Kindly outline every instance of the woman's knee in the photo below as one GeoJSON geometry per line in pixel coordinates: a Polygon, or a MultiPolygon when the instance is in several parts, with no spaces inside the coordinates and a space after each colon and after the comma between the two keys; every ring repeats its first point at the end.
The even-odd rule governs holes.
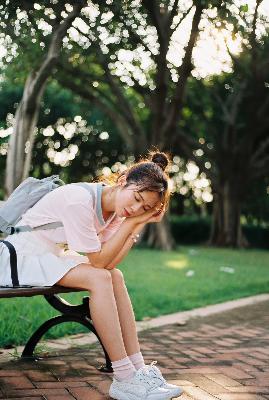
{"type": "Polygon", "coordinates": [[[123,275],[122,271],[116,268],[115,268],[111,270],[109,270],[109,271],[111,275],[113,283],[121,284],[125,283],[124,279],[124,275],[123,275]]]}
{"type": "Polygon", "coordinates": [[[99,288],[104,286],[108,286],[112,285],[112,278],[110,272],[107,270],[106,269],[94,268],[94,269],[93,273],[89,274],[88,278],[89,280],[89,282],[93,288],[99,288]]]}
{"type": "Polygon", "coordinates": [[[93,267],[91,264],[83,263],[75,267],[66,274],[61,280],[57,282],[59,285],[83,288],[87,290],[91,290],[99,289],[100,287],[109,286],[109,284],[112,288],[112,278],[109,270],[101,269],[93,267]]]}

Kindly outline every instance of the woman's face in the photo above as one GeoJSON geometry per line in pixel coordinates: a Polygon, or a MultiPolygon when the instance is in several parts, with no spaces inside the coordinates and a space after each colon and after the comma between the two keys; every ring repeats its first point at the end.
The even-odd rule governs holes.
{"type": "Polygon", "coordinates": [[[138,192],[138,185],[132,184],[126,187],[122,185],[116,193],[115,204],[115,211],[119,217],[131,217],[143,214],[146,211],[154,207],[161,206],[160,198],[158,193],[149,191],[138,192]]]}

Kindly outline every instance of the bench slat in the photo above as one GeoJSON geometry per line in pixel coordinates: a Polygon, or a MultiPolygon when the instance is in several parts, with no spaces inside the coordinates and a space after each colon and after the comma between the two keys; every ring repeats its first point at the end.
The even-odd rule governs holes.
{"type": "Polygon", "coordinates": [[[70,288],[58,285],[53,285],[55,286],[47,287],[43,287],[45,286],[39,287],[32,287],[18,288],[6,287],[0,286],[0,298],[22,297],[29,297],[37,295],[51,294],[64,293],[73,292],[86,291],[85,289],[75,288],[70,288]]]}

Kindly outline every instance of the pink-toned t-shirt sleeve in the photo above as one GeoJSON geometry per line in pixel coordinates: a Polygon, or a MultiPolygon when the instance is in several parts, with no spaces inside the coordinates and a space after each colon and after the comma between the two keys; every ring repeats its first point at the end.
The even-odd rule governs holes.
{"type": "Polygon", "coordinates": [[[70,202],[62,208],[61,215],[61,220],[63,224],[69,249],[79,252],[95,252],[100,251],[101,247],[101,243],[98,237],[94,223],[94,214],[95,212],[93,208],[92,200],[88,199],[87,201],[76,201],[70,202]]]}

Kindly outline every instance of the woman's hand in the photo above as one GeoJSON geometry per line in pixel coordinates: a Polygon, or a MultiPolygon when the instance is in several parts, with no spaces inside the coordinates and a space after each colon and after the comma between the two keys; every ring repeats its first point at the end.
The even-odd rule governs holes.
{"type": "Polygon", "coordinates": [[[162,203],[159,208],[157,208],[151,209],[137,216],[131,217],[127,219],[132,220],[138,224],[143,223],[160,222],[162,219],[165,212],[166,210],[162,203]]]}
{"type": "Polygon", "coordinates": [[[160,222],[162,219],[166,211],[166,209],[164,206],[162,207],[156,212],[155,213],[147,222],[148,223],[160,222]]]}

